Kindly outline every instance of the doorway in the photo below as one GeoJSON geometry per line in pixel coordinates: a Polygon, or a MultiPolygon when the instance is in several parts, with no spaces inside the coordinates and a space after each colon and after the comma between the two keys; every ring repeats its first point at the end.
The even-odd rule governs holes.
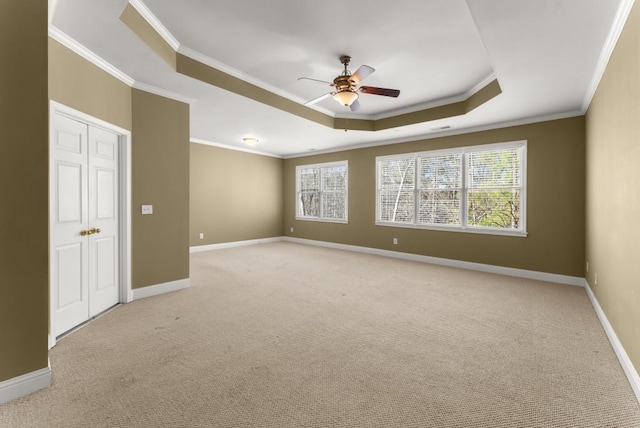
{"type": "Polygon", "coordinates": [[[130,302],[130,278],[128,274],[129,220],[127,213],[129,189],[129,132],[53,102],[50,117],[50,293],[50,336],[49,347],[53,346],[57,337],[121,302],[130,302]]]}

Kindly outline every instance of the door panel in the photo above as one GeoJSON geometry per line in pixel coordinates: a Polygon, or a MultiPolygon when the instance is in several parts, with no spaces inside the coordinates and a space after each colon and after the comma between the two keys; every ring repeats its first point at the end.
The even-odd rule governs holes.
{"type": "Polygon", "coordinates": [[[72,305],[76,304],[82,301],[84,292],[83,287],[82,271],[76,267],[82,265],[83,248],[83,243],[75,243],[68,245],[58,247],[56,256],[57,262],[58,274],[56,278],[59,284],[65,284],[65,287],[58,287],[58,309],[63,310],[67,309],[72,305]]]}
{"type": "Polygon", "coordinates": [[[96,194],[97,198],[96,219],[103,220],[115,220],[116,213],[114,211],[116,207],[115,201],[116,189],[116,182],[114,174],[115,171],[106,169],[96,168],[96,194]]]}
{"type": "Polygon", "coordinates": [[[86,245],[82,242],[58,247],[56,251],[56,258],[57,264],[55,268],[57,275],[51,278],[56,280],[58,284],[64,284],[64,287],[58,287],[57,300],[56,304],[57,310],[56,329],[58,335],[67,331],[86,320],[88,304],[87,295],[87,277],[85,272],[77,267],[86,262],[86,245]]]}
{"type": "MultiPolygon", "coordinates": [[[[83,148],[86,146],[86,131],[78,132],[78,131],[73,124],[72,127],[68,129],[61,128],[56,130],[56,138],[54,144],[54,149],[65,150],[73,153],[80,154],[84,152],[83,148]]],[[[69,125],[69,122],[63,124],[61,123],[66,121],[64,119],[71,120],[66,118],[60,118],[59,122],[62,126],[69,125]]]]}
{"type": "Polygon", "coordinates": [[[113,237],[107,237],[103,238],[95,238],[95,244],[97,263],[97,268],[96,275],[97,281],[96,288],[100,293],[115,286],[115,269],[117,265],[116,260],[116,249],[113,237]]]}
{"type": "Polygon", "coordinates": [[[115,141],[110,141],[111,137],[107,135],[107,140],[96,139],[96,145],[95,156],[102,159],[114,161],[116,160],[117,144],[117,140],[115,141]]]}
{"type": "Polygon", "coordinates": [[[89,307],[88,290],[88,249],[86,237],[81,235],[80,231],[88,229],[87,146],[88,136],[87,125],[65,117],[56,115],[53,119],[55,130],[51,144],[52,167],[53,175],[50,186],[53,217],[51,228],[51,258],[52,304],[56,322],[53,334],[59,335],[79,324],[86,321],[89,307]]]}
{"type": "Polygon", "coordinates": [[[71,222],[77,224],[82,222],[82,185],[83,165],[79,164],[73,164],[62,162],[55,162],[56,186],[60,191],[56,192],[57,214],[57,223],[71,222]]]}
{"type": "Polygon", "coordinates": [[[118,236],[118,164],[117,159],[118,135],[98,128],[89,127],[89,222],[92,227],[100,231],[89,238],[90,303],[90,317],[95,315],[118,303],[119,294],[118,236]]]}

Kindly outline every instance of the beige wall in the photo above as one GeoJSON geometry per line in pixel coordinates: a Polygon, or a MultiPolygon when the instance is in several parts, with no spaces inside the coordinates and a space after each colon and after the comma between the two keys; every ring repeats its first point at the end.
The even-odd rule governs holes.
{"type": "Polygon", "coordinates": [[[48,105],[47,94],[47,3],[18,0],[0,1],[0,54],[3,59],[0,63],[0,198],[0,296],[0,382],[27,373],[47,367],[48,297],[48,105]]]}
{"type": "Polygon", "coordinates": [[[189,144],[189,106],[185,104],[131,88],[54,40],[49,39],[49,94],[51,99],[110,123],[132,131],[132,288],[159,284],[189,277],[188,262],[189,144]],[[140,204],[154,204],[154,215],[143,217],[140,212],[140,204]]]}
{"type": "Polygon", "coordinates": [[[189,278],[189,105],[134,89],[133,93],[132,168],[132,287],[136,288],[189,278]],[[141,215],[141,204],[153,204],[153,215],[141,215]]]}
{"type": "Polygon", "coordinates": [[[275,158],[199,144],[191,143],[191,154],[190,175],[191,185],[189,242],[194,246],[283,236],[283,160],[275,158]],[[204,232],[204,239],[199,239],[199,232],[204,232]]]}
{"type": "Polygon", "coordinates": [[[455,136],[291,159],[285,160],[284,215],[285,234],[289,236],[411,253],[423,255],[581,277],[583,276],[584,246],[584,117],[574,118],[455,136]],[[375,156],[415,152],[436,149],[512,141],[528,140],[527,238],[467,233],[434,231],[380,226],[375,226],[375,156]],[[295,220],[295,165],[342,160],[349,161],[349,224],[337,224],[295,220]],[[399,245],[392,245],[392,237],[398,237],[399,245]]]}
{"type": "Polygon", "coordinates": [[[132,113],[131,102],[131,88],[54,40],[49,38],[49,95],[50,99],[125,129],[131,130],[132,113]]]}
{"type": "Polygon", "coordinates": [[[589,263],[588,282],[636,369],[640,370],[640,232],[637,226],[640,215],[640,6],[636,2],[587,113],[586,130],[587,152],[586,160],[587,170],[586,180],[587,202],[586,242],[587,246],[586,259],[589,263]]]}

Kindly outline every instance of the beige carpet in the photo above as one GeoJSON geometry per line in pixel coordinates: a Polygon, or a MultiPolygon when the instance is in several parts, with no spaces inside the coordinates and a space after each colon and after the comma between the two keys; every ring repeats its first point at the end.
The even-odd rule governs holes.
{"type": "Polygon", "coordinates": [[[0,427],[12,427],[446,427],[640,427],[640,408],[582,288],[480,273],[282,242],[196,254],[191,257],[192,288],[123,305],[60,341],[52,351],[53,387],[0,407],[0,427]]]}

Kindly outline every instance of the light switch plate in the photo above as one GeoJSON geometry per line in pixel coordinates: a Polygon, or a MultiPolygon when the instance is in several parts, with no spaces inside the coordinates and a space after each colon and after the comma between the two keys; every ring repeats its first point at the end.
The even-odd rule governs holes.
{"type": "Polygon", "coordinates": [[[148,215],[153,214],[153,205],[142,205],[141,208],[141,213],[144,215],[148,215]]]}

